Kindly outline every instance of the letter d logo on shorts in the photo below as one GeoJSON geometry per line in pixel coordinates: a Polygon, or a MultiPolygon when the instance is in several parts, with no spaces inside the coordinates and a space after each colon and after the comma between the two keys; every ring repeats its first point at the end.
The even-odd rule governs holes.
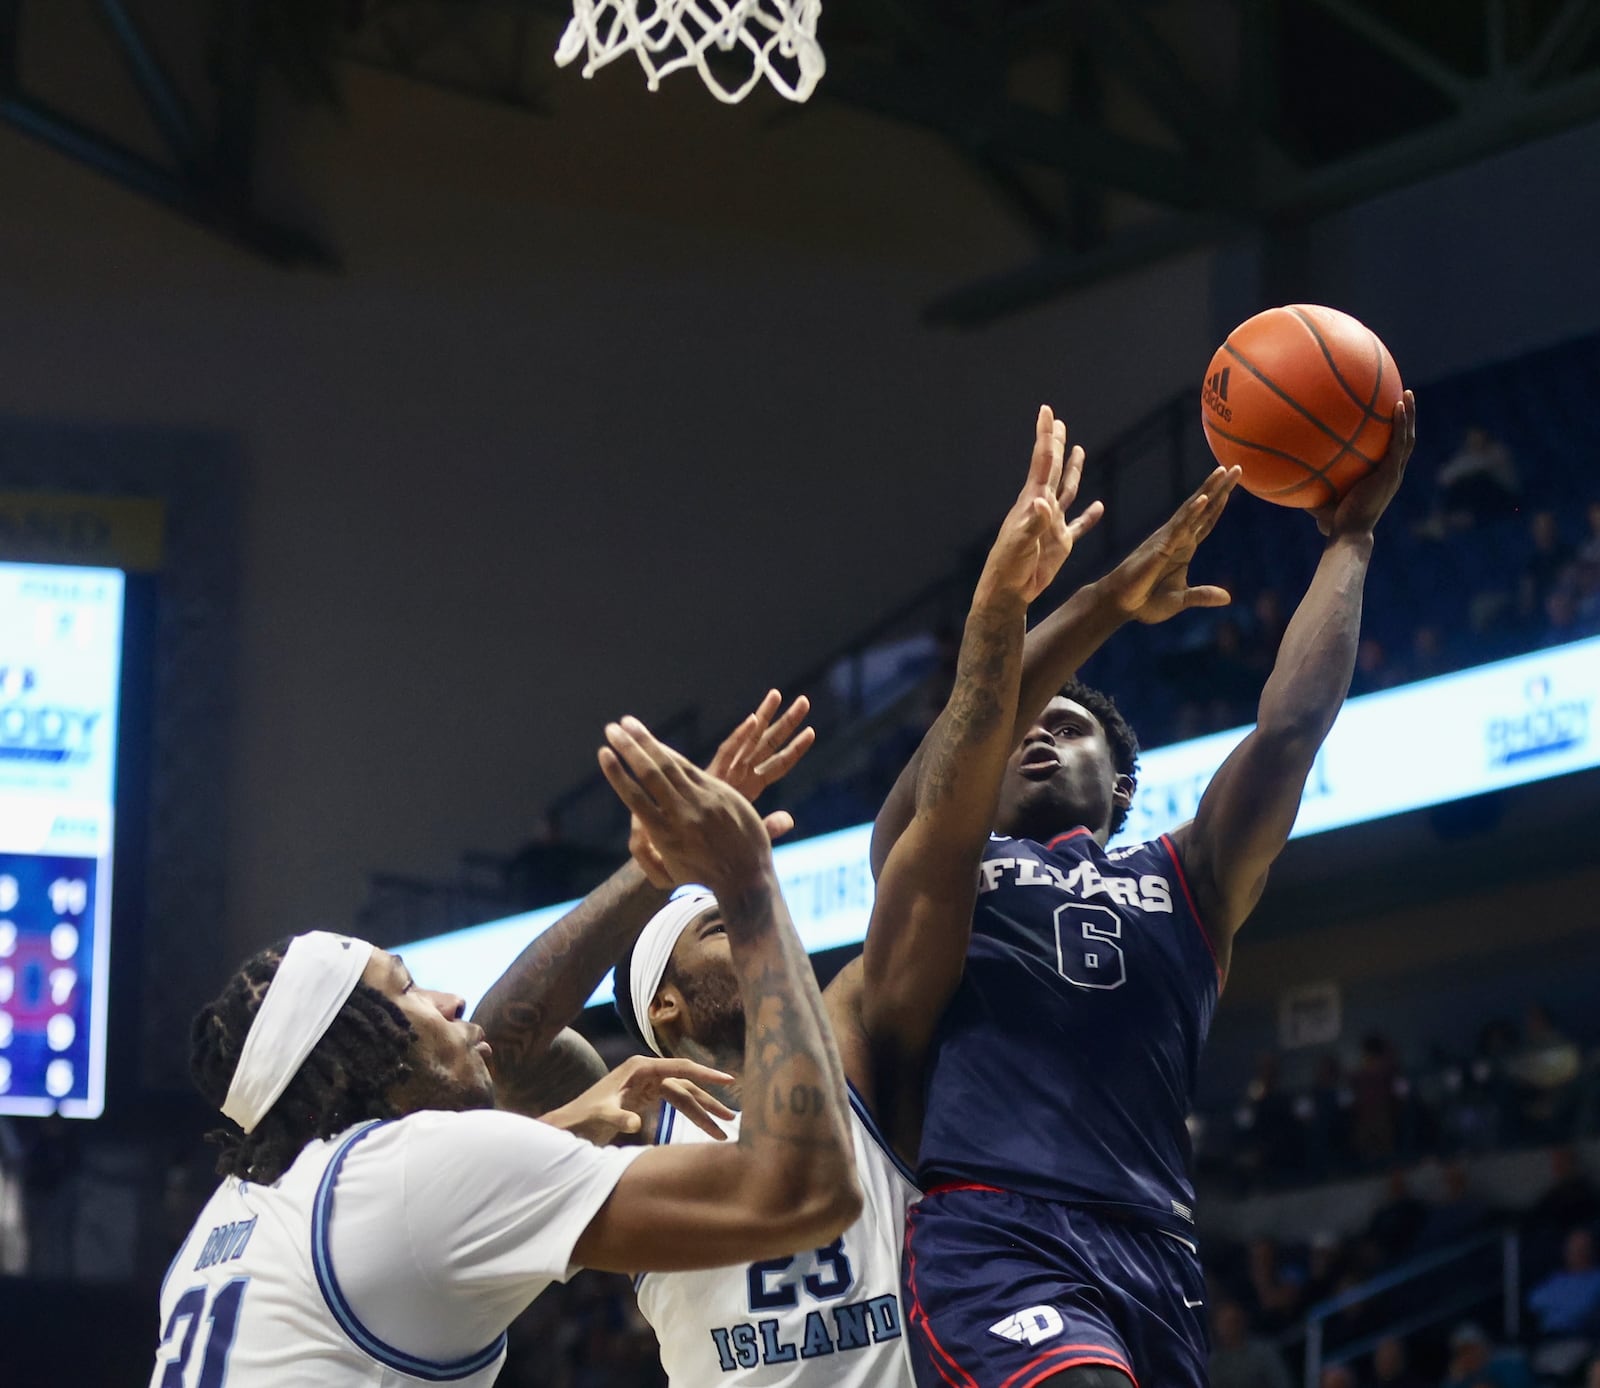
{"type": "Polygon", "coordinates": [[[1007,1317],[988,1328],[990,1333],[1012,1342],[1036,1345],[1060,1334],[1065,1329],[1061,1316],[1054,1307],[1046,1305],[1032,1307],[1007,1317]]]}

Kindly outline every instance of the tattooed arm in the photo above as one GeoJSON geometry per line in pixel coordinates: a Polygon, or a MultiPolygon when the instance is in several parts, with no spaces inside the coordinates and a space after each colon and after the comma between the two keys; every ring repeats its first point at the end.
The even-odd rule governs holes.
{"type": "Polygon", "coordinates": [[[589,1041],[571,1027],[561,1029],[546,1049],[539,1064],[524,1075],[516,1075],[519,1082],[509,1083],[500,1078],[492,1059],[490,1072],[497,1073],[495,1091],[496,1107],[536,1118],[547,1118],[604,1080],[608,1072],[604,1061],[589,1041]]]}
{"type": "MultiPolygon", "coordinates": [[[[573,1047],[558,1034],[577,1017],[608,969],[629,949],[646,923],[667,901],[673,881],[663,866],[653,882],[632,858],[559,921],[530,942],[479,1004],[472,1019],[482,1025],[491,1044],[497,1106],[535,1117],[565,1103],[598,1078],[591,1064],[587,1083],[573,1085],[573,1047]]],[[[778,717],[782,696],[772,689],[719,747],[707,770],[754,802],[766,787],[781,779],[809,749],[814,732],[802,726],[811,704],[801,695],[778,717]]],[[[781,813],[766,817],[767,832],[775,838],[792,826],[792,818],[781,813]]]]}
{"type": "Polygon", "coordinates": [[[579,1014],[596,986],[670,894],[650,884],[632,859],[568,913],[529,944],[479,1003],[472,1018],[483,1027],[492,1050],[491,1066],[497,1107],[536,1117],[571,1100],[605,1074],[603,1062],[596,1073],[586,1057],[564,1038],[563,1029],[579,1014]],[[579,1072],[586,1076],[581,1084],[573,1082],[579,1072]]]}
{"type": "Polygon", "coordinates": [[[842,1068],[828,1032],[814,975],[781,895],[763,825],[747,800],[656,741],[636,719],[609,726],[601,767],[675,875],[707,883],[721,905],[746,1016],[742,1122],[738,1144],[654,1147],[632,1163],[576,1245],[573,1258],[582,1266],[624,1272],[684,1270],[742,1263],[826,1244],[854,1222],[861,1210],[842,1068]]]}
{"type": "Polygon", "coordinates": [[[1046,406],[1039,414],[1028,480],[1002,527],[985,564],[966,620],[952,696],[924,741],[916,776],[912,816],[882,870],[865,946],[861,1019],[872,1073],[851,1076],[902,1153],[915,1149],[923,1059],[939,1018],[961,978],[967,950],[981,854],[994,818],[1017,710],[1028,604],[1053,580],[1077,537],[1098,519],[1095,507],[1069,526],[1062,508],[1074,498],[1084,456],[1080,448],[1066,455],[1064,430],[1046,406]]]}

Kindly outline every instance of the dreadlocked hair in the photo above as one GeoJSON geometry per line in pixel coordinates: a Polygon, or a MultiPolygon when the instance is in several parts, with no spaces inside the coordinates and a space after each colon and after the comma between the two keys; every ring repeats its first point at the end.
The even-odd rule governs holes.
{"type": "MultiPolygon", "coordinates": [[[[1076,702],[1094,716],[1103,730],[1116,772],[1137,782],[1139,744],[1138,737],[1110,695],[1074,679],[1067,682],[1059,691],[1059,697],[1076,702]]],[[[1129,814],[1128,807],[1114,805],[1109,831],[1114,836],[1123,826],[1129,814]]]]}
{"type": "MultiPolygon", "coordinates": [[[[399,1115],[386,1094],[413,1073],[408,1057],[416,1036],[401,1011],[385,996],[364,983],[359,983],[273,1107],[248,1135],[230,1124],[207,1135],[220,1149],[216,1172],[262,1183],[276,1182],[310,1141],[333,1136],[360,1121],[399,1115]]],[[[191,1025],[190,1073],[204,1099],[220,1110],[225,1101],[251,1024],[291,942],[285,938],[249,958],[227,983],[220,996],[201,1010],[191,1025]]]]}

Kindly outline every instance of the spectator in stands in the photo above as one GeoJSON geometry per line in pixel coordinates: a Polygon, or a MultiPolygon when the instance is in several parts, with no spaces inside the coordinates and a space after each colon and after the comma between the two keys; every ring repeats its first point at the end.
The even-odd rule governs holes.
{"type": "Polygon", "coordinates": [[[1409,653],[1400,671],[1400,682],[1410,682],[1430,678],[1450,672],[1455,667],[1446,650],[1443,636],[1439,627],[1432,623],[1424,623],[1414,629],[1409,653]]]}
{"type": "Polygon", "coordinates": [[[1529,524],[1531,550],[1522,570],[1518,593],[1519,611],[1524,618],[1532,617],[1544,609],[1547,597],[1559,588],[1570,586],[1571,578],[1569,570],[1575,558],[1574,550],[1561,535],[1555,513],[1549,510],[1540,510],[1531,517],[1529,524]]]}
{"type": "Polygon", "coordinates": [[[1385,1336],[1375,1347],[1372,1364],[1371,1383],[1374,1388],[1425,1388],[1424,1380],[1411,1371],[1409,1351],[1405,1341],[1397,1336],[1385,1336]]]}
{"type": "Polygon", "coordinates": [[[1254,1321],[1258,1329],[1269,1335],[1288,1328],[1296,1322],[1304,1304],[1303,1281],[1291,1275],[1276,1243],[1267,1237],[1251,1241],[1248,1252],[1248,1273],[1256,1310],[1254,1321]]]}
{"type": "Polygon", "coordinates": [[[1522,482],[1518,468],[1507,447],[1478,426],[1467,429],[1461,449],[1441,467],[1436,477],[1439,516],[1446,528],[1459,529],[1506,514],[1516,509],[1522,494],[1522,482]]]}
{"type": "Polygon", "coordinates": [[[1546,1337],[1575,1337],[1590,1339],[1600,1335],[1600,1267],[1596,1266],[1594,1239],[1588,1228],[1578,1228],[1569,1234],[1566,1241],[1563,1267],[1534,1288],[1528,1299],[1529,1308],[1539,1320],[1541,1333],[1546,1337]]]}
{"type": "Polygon", "coordinates": [[[1341,1363],[1324,1366],[1320,1381],[1320,1388],[1358,1388],[1357,1381],[1354,1371],[1349,1365],[1341,1363]]]}
{"type": "Polygon", "coordinates": [[[1303,1299],[1308,1308],[1335,1295],[1345,1269],[1345,1251],[1337,1236],[1325,1230],[1313,1235],[1307,1260],[1303,1299]]]}
{"type": "Polygon", "coordinates": [[[1428,1218],[1428,1206],[1410,1192],[1405,1171],[1396,1167],[1389,1175],[1386,1201],[1374,1212],[1368,1225],[1367,1236],[1379,1249],[1386,1263],[1398,1263],[1410,1254],[1428,1218]]]}
{"type": "Polygon", "coordinates": [[[1585,616],[1585,610],[1580,601],[1577,573],[1575,569],[1567,580],[1560,583],[1546,594],[1543,602],[1544,624],[1539,640],[1539,646],[1553,646],[1583,639],[1600,632],[1600,619],[1585,616]]]}
{"type": "Polygon", "coordinates": [[[1389,688],[1400,682],[1400,675],[1390,664],[1385,648],[1377,638],[1369,635],[1361,637],[1357,646],[1356,663],[1350,688],[1351,695],[1363,695],[1389,688]]]}
{"type": "Polygon", "coordinates": [[[1517,1088],[1521,1137],[1530,1141],[1555,1141],[1569,1133],[1577,1099],[1576,1084],[1583,1064],[1579,1047],[1556,1027],[1545,1007],[1535,1004],[1526,1013],[1522,1046],[1508,1061],[1508,1071],[1517,1088]]]}
{"type": "Polygon", "coordinates": [[[1589,1364],[1583,1382],[1585,1388],[1600,1388],[1600,1356],[1596,1356],[1589,1364]]]}
{"type": "Polygon", "coordinates": [[[1242,1113],[1249,1125],[1241,1154],[1241,1164],[1258,1180],[1270,1184],[1281,1182],[1299,1174],[1303,1166],[1304,1147],[1302,1130],[1294,1114],[1293,1099],[1280,1087],[1277,1056],[1268,1052],[1259,1059],[1255,1076],[1249,1085],[1242,1113]]]}
{"type": "Polygon", "coordinates": [[[1529,1211],[1528,1222],[1530,1227],[1563,1230],[1600,1223],[1600,1190],[1582,1168],[1576,1151],[1570,1144],[1554,1148],[1550,1154],[1551,1185],[1529,1211]]]}
{"type": "Polygon", "coordinates": [[[1265,1341],[1251,1334],[1245,1309],[1236,1302],[1223,1301],[1214,1313],[1214,1344],[1210,1360],[1210,1388],[1291,1388],[1290,1378],[1281,1356],[1265,1341]]]}
{"type": "Polygon", "coordinates": [[[1261,690],[1262,678],[1248,663],[1242,630],[1237,622],[1227,619],[1217,625],[1212,652],[1203,667],[1203,687],[1207,695],[1210,731],[1237,726],[1248,719],[1261,690]]]}
{"type": "Polygon", "coordinates": [[[1491,1220],[1491,1212],[1485,1204],[1471,1193],[1469,1174],[1461,1161],[1452,1161],[1443,1168],[1444,1199],[1430,1209],[1414,1247],[1417,1253],[1445,1248],[1470,1238],[1484,1230],[1491,1220]]]}
{"type": "Polygon", "coordinates": [[[1305,1107],[1307,1174],[1314,1180],[1324,1179],[1334,1166],[1346,1160],[1348,1139],[1345,1111],[1351,1097],[1344,1083],[1338,1055],[1331,1053],[1321,1057],[1317,1062],[1305,1107]]]}
{"type": "Polygon", "coordinates": [[[1264,682],[1274,663],[1287,625],[1287,618],[1281,593],[1275,588],[1269,587],[1259,591],[1252,604],[1252,622],[1245,644],[1245,662],[1256,672],[1260,681],[1264,682]]]}
{"type": "Polygon", "coordinates": [[[1352,1145],[1357,1159],[1364,1163],[1381,1163],[1393,1158],[1398,1148],[1399,1102],[1397,1087],[1400,1079],[1399,1068],[1390,1043],[1383,1037],[1373,1034],[1363,1038],[1359,1065],[1352,1079],[1352,1145]]]}
{"type": "Polygon", "coordinates": [[[1484,1330],[1476,1324],[1468,1322],[1457,1327],[1449,1339],[1449,1359],[1444,1388],[1529,1388],[1533,1388],[1534,1380],[1525,1360],[1519,1353],[1498,1353],[1484,1330]]]}
{"type": "Polygon", "coordinates": [[[1586,509],[1587,533],[1576,554],[1580,562],[1587,564],[1600,565],[1600,499],[1590,500],[1586,509]]]}

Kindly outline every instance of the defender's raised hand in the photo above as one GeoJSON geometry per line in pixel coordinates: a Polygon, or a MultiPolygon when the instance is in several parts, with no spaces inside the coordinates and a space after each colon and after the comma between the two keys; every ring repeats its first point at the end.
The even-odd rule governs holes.
{"type": "Polygon", "coordinates": [[[706,769],[710,774],[719,778],[754,802],[764,790],[788,774],[815,742],[815,730],[802,725],[811,708],[808,696],[801,695],[774,721],[783,700],[779,690],[769,690],[758,706],[723,741],[706,769]]]}
{"type": "Polygon", "coordinates": [[[1145,624],[1159,623],[1188,608],[1226,606],[1232,599],[1225,589],[1210,585],[1189,587],[1188,568],[1201,542],[1211,533],[1241,475],[1241,469],[1217,467],[1164,525],[1145,540],[1100,583],[1121,614],[1145,624]]]}
{"type": "Polygon", "coordinates": [[[1069,524],[1064,515],[1076,499],[1085,453],[1077,445],[1067,452],[1065,424],[1057,420],[1049,406],[1041,406],[1036,423],[1036,437],[1027,481],[1006,518],[990,552],[976,594],[977,601],[1007,593],[1029,604],[1053,581],[1077,541],[1101,518],[1104,508],[1097,500],[1069,524]]]}
{"type": "Polygon", "coordinates": [[[701,881],[714,891],[742,887],[750,878],[771,867],[771,854],[767,828],[746,797],[657,740],[639,720],[628,716],[604,730],[608,744],[597,753],[602,772],[648,839],[661,864],[676,882],[701,881]]]}

